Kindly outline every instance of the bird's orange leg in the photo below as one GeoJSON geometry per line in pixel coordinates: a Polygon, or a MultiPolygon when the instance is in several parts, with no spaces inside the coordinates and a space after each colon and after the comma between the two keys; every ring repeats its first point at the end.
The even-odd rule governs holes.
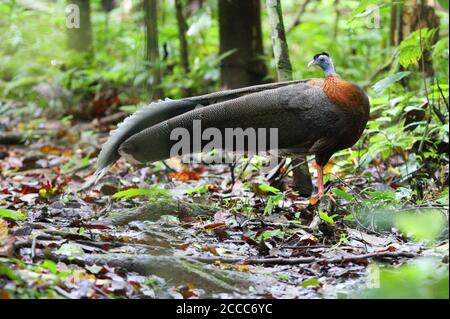
{"type": "Polygon", "coordinates": [[[318,191],[316,197],[318,201],[324,194],[323,174],[323,166],[320,165],[316,163],[316,167],[318,179],[318,191]]]}
{"type": "Polygon", "coordinates": [[[315,166],[317,172],[318,180],[318,191],[316,195],[309,200],[310,204],[312,205],[316,205],[323,196],[324,194],[323,174],[323,166],[320,165],[316,163],[315,166]]]}
{"type": "MultiPolygon", "coordinates": [[[[311,204],[314,205],[324,196],[324,185],[323,180],[324,166],[322,166],[316,163],[315,167],[317,171],[318,180],[317,185],[318,183],[318,191],[315,197],[311,198],[310,201],[311,204]]],[[[326,196],[330,198],[330,200],[336,203],[336,202],[332,194],[327,194],[326,196]]]]}

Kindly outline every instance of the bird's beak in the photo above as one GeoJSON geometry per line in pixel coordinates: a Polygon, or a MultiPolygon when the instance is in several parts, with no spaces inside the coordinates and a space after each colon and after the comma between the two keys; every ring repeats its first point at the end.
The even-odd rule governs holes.
{"type": "Polygon", "coordinates": [[[312,65],[314,65],[315,60],[311,60],[308,64],[307,66],[310,67],[312,65]]]}

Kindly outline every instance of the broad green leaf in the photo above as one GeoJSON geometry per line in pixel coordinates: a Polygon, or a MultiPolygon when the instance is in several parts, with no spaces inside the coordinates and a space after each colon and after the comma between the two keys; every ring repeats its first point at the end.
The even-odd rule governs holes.
{"type": "Polygon", "coordinates": [[[154,278],[150,278],[152,279],[149,279],[145,281],[144,281],[143,285],[146,285],[151,287],[155,287],[159,285],[161,285],[161,283],[158,279],[154,278]]]}
{"type": "Polygon", "coordinates": [[[194,188],[188,189],[186,191],[187,196],[188,195],[199,194],[203,194],[207,193],[209,189],[209,185],[201,185],[194,188]]]}
{"type": "Polygon", "coordinates": [[[265,207],[264,211],[264,215],[270,215],[272,212],[275,205],[274,204],[272,198],[269,198],[269,199],[265,207]]]}
{"type": "Polygon", "coordinates": [[[113,197],[111,198],[131,198],[141,196],[165,196],[169,194],[169,192],[167,189],[157,188],[144,189],[138,188],[131,188],[126,190],[120,191],[111,196],[113,197]]]}
{"type": "Polygon", "coordinates": [[[259,184],[258,187],[260,191],[265,192],[271,193],[273,194],[277,194],[281,192],[280,190],[272,186],[265,184],[259,184]]]}
{"type": "Polygon", "coordinates": [[[438,58],[445,56],[444,52],[446,52],[447,57],[448,59],[449,45],[449,40],[447,37],[438,41],[433,47],[433,59],[438,58]]]}
{"type": "Polygon", "coordinates": [[[299,286],[305,287],[318,286],[320,285],[320,280],[314,277],[304,280],[303,282],[299,283],[299,286]]]}
{"type": "Polygon", "coordinates": [[[274,237],[283,238],[285,234],[285,232],[279,229],[274,229],[276,230],[271,230],[265,231],[259,235],[256,239],[259,240],[264,239],[262,240],[266,240],[274,237]]]}
{"type": "Polygon", "coordinates": [[[331,191],[337,196],[346,200],[350,201],[354,199],[353,195],[350,194],[342,190],[337,188],[333,188],[331,191]]]}
{"type": "Polygon", "coordinates": [[[41,265],[43,268],[48,269],[51,273],[56,274],[57,272],[57,266],[55,262],[47,259],[43,261],[41,265]]]}
{"type": "Polygon", "coordinates": [[[273,209],[284,197],[285,196],[281,193],[278,194],[270,196],[264,211],[264,215],[269,215],[272,213],[273,209]]]}
{"type": "Polygon", "coordinates": [[[377,1],[375,0],[363,0],[361,1],[360,1],[358,6],[351,14],[348,20],[349,22],[356,18],[356,17],[364,12],[369,5],[377,3],[377,1]]]}
{"type": "Polygon", "coordinates": [[[386,192],[371,191],[366,192],[373,198],[371,199],[384,200],[395,200],[396,198],[396,196],[394,192],[384,191],[386,192]]]}
{"type": "Polygon", "coordinates": [[[395,83],[409,75],[412,72],[406,71],[403,71],[396,73],[385,78],[379,81],[375,84],[371,87],[377,94],[381,94],[386,89],[395,83]]]}
{"type": "Polygon", "coordinates": [[[326,223],[333,224],[335,223],[334,218],[338,216],[338,215],[335,214],[331,216],[329,216],[327,212],[325,212],[321,211],[320,213],[319,211],[319,216],[322,220],[326,222],[326,223]]]}
{"type": "Polygon", "coordinates": [[[24,220],[26,219],[26,215],[20,212],[15,212],[7,209],[1,208],[0,209],[0,217],[4,218],[8,218],[16,220],[18,219],[20,220],[24,220]]]}
{"type": "Polygon", "coordinates": [[[417,63],[422,55],[423,51],[429,48],[430,44],[430,40],[435,33],[436,29],[423,28],[413,32],[405,39],[401,42],[397,49],[397,53],[399,57],[399,61],[402,66],[406,68],[410,65],[417,63]]]}
{"type": "Polygon", "coordinates": [[[281,274],[276,274],[276,278],[277,277],[282,280],[289,281],[290,279],[290,277],[288,275],[284,274],[279,273],[281,274]]]}
{"type": "Polygon", "coordinates": [[[13,268],[5,264],[0,264],[0,276],[4,276],[9,278],[11,280],[17,281],[21,281],[20,277],[18,276],[13,268]]]}

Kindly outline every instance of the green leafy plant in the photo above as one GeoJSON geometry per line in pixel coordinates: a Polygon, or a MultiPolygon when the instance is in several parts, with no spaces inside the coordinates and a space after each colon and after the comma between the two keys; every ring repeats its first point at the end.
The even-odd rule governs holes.
{"type": "Polygon", "coordinates": [[[397,49],[397,53],[399,58],[399,61],[402,66],[406,68],[410,65],[418,62],[422,55],[423,51],[429,49],[430,45],[430,41],[434,35],[437,29],[422,28],[413,32],[405,39],[401,42],[397,49]]]}
{"type": "Polygon", "coordinates": [[[187,195],[201,194],[205,194],[208,193],[210,185],[200,185],[194,188],[187,189],[186,192],[187,195]]]}
{"type": "Polygon", "coordinates": [[[118,192],[112,195],[112,198],[118,199],[127,198],[142,197],[140,196],[157,198],[164,197],[168,197],[169,195],[169,190],[161,188],[155,187],[153,188],[146,189],[138,188],[132,188],[121,191],[118,192]]]}
{"type": "Polygon", "coordinates": [[[327,212],[321,211],[319,213],[319,217],[325,222],[332,225],[333,223],[334,225],[335,221],[334,219],[339,215],[336,214],[329,216],[327,212]]]}
{"type": "Polygon", "coordinates": [[[372,87],[374,91],[378,94],[383,94],[384,90],[388,88],[395,83],[408,76],[412,72],[406,71],[401,71],[403,72],[398,72],[387,77],[379,81],[375,84],[372,87]]]}
{"type": "Polygon", "coordinates": [[[284,194],[278,189],[274,187],[267,184],[262,183],[258,185],[259,192],[260,191],[265,193],[269,193],[266,205],[264,210],[264,214],[266,215],[270,215],[273,211],[273,210],[284,198],[284,194]]]}
{"type": "Polygon", "coordinates": [[[256,237],[256,240],[267,240],[273,238],[280,238],[280,239],[284,238],[285,234],[285,232],[280,229],[276,229],[274,230],[268,230],[263,232],[256,237]]]}
{"type": "Polygon", "coordinates": [[[26,215],[21,212],[17,212],[3,208],[0,208],[0,218],[8,218],[16,220],[24,220],[26,219],[26,215]]]}
{"type": "Polygon", "coordinates": [[[258,185],[258,189],[263,192],[265,192],[273,194],[278,194],[282,192],[278,189],[274,187],[267,184],[262,183],[258,185]]]}

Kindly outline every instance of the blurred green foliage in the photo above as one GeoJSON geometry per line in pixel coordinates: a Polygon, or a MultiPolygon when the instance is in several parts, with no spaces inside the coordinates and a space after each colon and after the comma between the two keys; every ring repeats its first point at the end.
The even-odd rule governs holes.
{"type": "Polygon", "coordinates": [[[354,296],[360,298],[393,299],[449,299],[449,275],[447,267],[443,267],[436,258],[421,258],[409,264],[404,265],[398,268],[383,268],[377,269],[376,275],[379,287],[372,287],[354,296]]]}
{"type": "Polygon", "coordinates": [[[419,213],[415,212],[410,212],[406,211],[399,214],[395,217],[395,224],[405,235],[413,237],[416,240],[424,240],[433,241],[439,238],[445,226],[446,222],[445,218],[441,212],[437,210],[428,210],[423,211],[419,213]]]}

